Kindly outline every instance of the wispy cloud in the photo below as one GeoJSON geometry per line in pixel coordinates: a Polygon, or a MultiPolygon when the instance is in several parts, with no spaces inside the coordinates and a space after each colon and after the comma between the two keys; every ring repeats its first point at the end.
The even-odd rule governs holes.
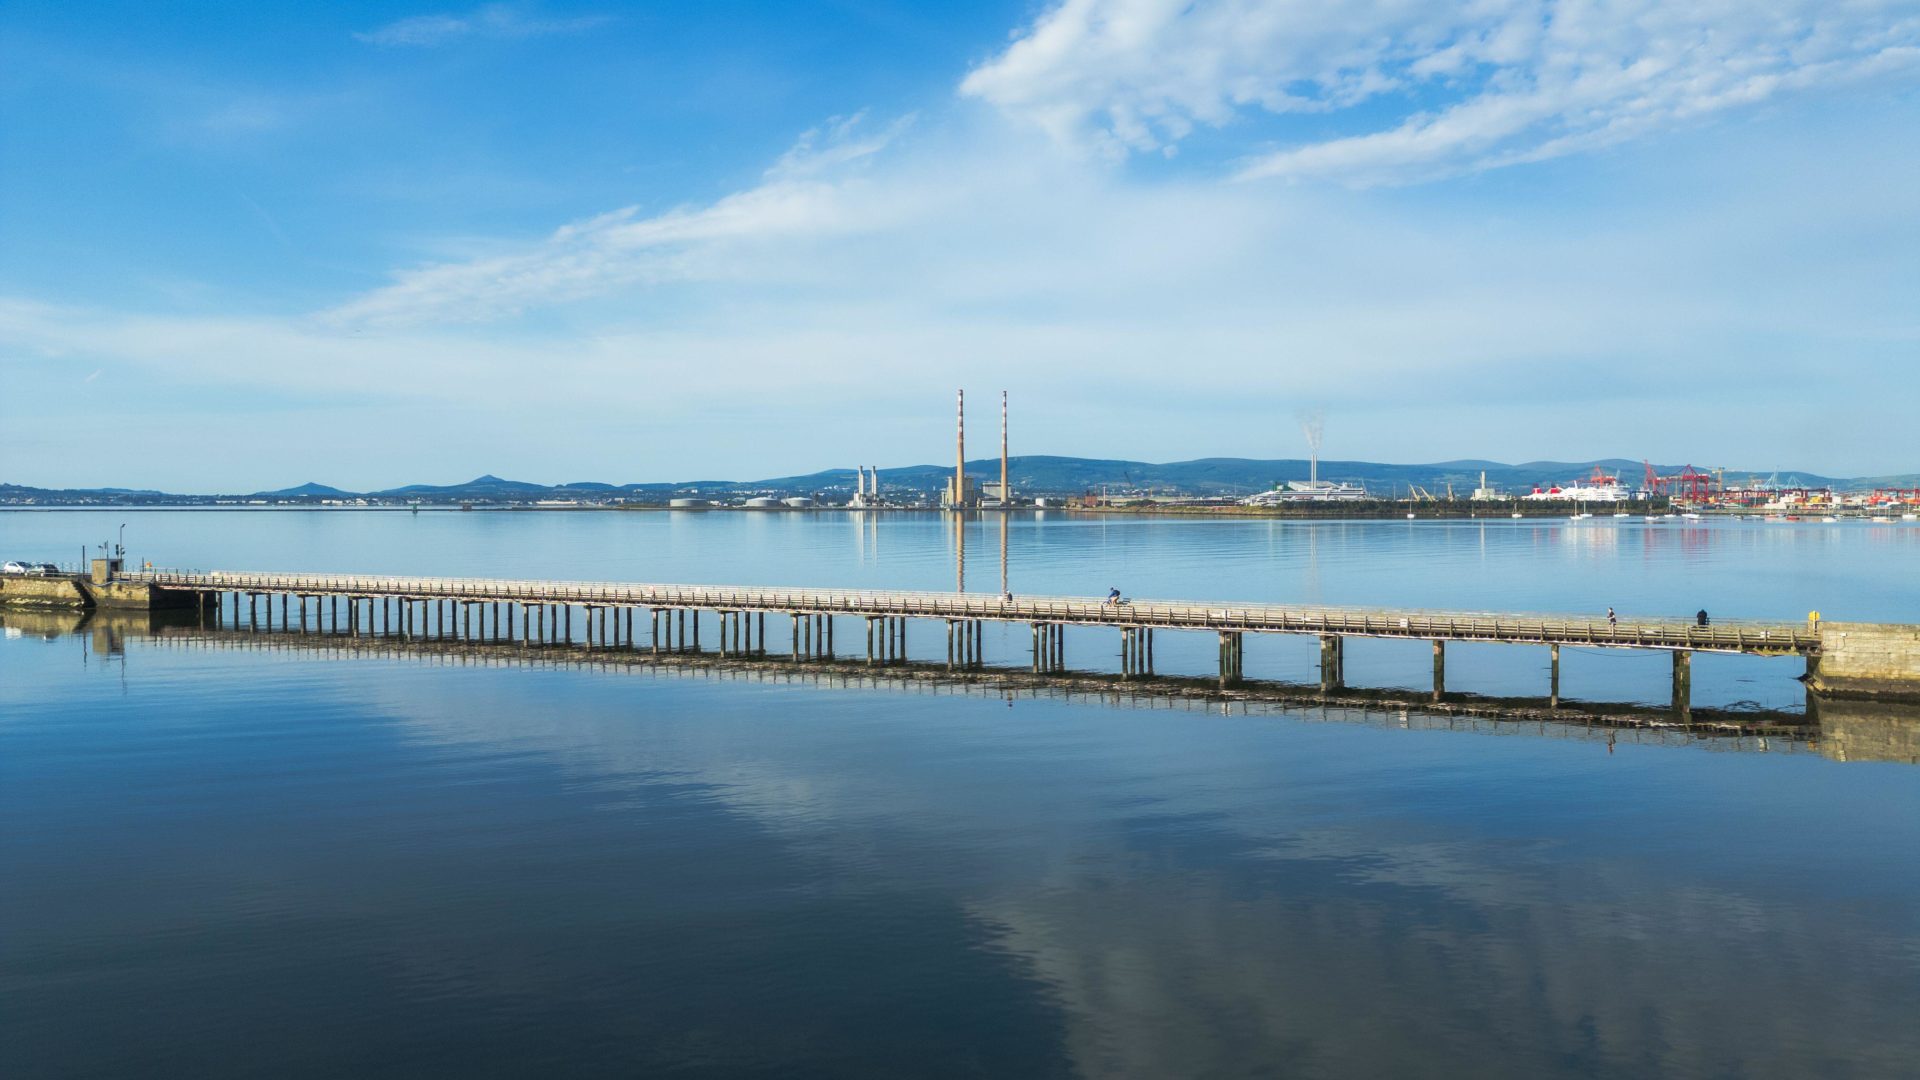
{"type": "Polygon", "coordinates": [[[362,42],[385,47],[432,47],[467,38],[514,39],[580,32],[610,22],[610,16],[597,15],[562,18],[548,18],[531,15],[510,5],[489,5],[465,14],[426,14],[401,19],[370,31],[354,34],[362,42]]]}
{"type": "Polygon", "coordinates": [[[804,135],[765,175],[761,183],[702,206],[682,207],[648,217],[632,206],[560,227],[539,243],[483,258],[402,271],[390,284],[337,307],[326,316],[336,324],[394,325],[488,320],[511,316],[531,307],[592,297],[625,285],[728,278],[753,261],[755,245],[868,230],[879,227],[887,218],[887,196],[856,199],[858,165],[884,148],[906,127],[906,119],[875,129],[857,116],[835,120],[804,135]]]}
{"type": "Polygon", "coordinates": [[[967,75],[961,90],[1041,127],[1059,141],[1117,158],[1140,152],[1171,152],[1199,126],[1223,127],[1250,112],[1339,114],[1366,103],[1372,129],[1251,154],[1240,177],[1320,177],[1358,184],[1416,181],[1555,156],[1606,144],[1798,90],[1888,73],[1920,73],[1920,5],[1910,0],[1773,0],[1488,0],[1456,5],[1394,3],[1380,0],[1067,0],[1038,17],[1003,53],[967,75]],[[1381,110],[1398,121],[1377,128],[1381,110]]]}
{"type": "Polygon", "coordinates": [[[868,111],[862,110],[850,116],[832,118],[823,125],[805,132],[766,174],[770,177],[794,177],[818,174],[869,158],[883,150],[913,123],[915,117],[909,113],[878,129],[867,123],[868,111]]]}

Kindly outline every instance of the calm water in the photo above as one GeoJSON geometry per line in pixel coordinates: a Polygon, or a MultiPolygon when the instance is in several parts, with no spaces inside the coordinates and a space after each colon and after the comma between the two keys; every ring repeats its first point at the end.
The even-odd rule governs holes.
{"type": "MultiPolygon", "coordinates": [[[[1046,698],[837,688],[630,671],[450,666],[419,658],[345,658],[133,639],[103,655],[94,637],[8,632],[0,650],[0,1075],[1124,1075],[1901,1076],[1920,1054],[1920,768],[1901,764],[1580,738],[1474,734],[1303,709],[1259,716],[1126,709],[1046,698]]],[[[1499,608],[1802,617],[1920,620],[1913,526],[1173,522],[1051,519],[1008,527],[1013,590],[1499,608]]],[[[957,538],[940,519],[651,514],[182,514],[0,514],[0,555],[57,559],[128,524],[128,547],[159,565],[952,588],[957,538]]],[[[1791,663],[1700,660],[1695,697],[1720,703],[1798,704],[1791,663]]],[[[1567,655],[1568,693],[1612,700],[1664,700],[1658,658],[1567,655]]],[[[1538,693],[1545,656],[1494,646],[1449,653],[1450,683],[1490,693],[1538,693]]],[[[1362,642],[1349,650],[1350,681],[1419,685],[1425,652],[1362,642]]],[[[1253,677],[1310,679],[1310,650],[1264,641],[1247,650],[1253,677]]],[[[999,525],[965,533],[968,587],[999,587],[999,525]]],[[[1160,668],[1206,672],[1213,645],[1162,635],[1160,668]]],[[[1072,666],[1110,669],[1114,644],[1089,630],[1067,643],[1072,666]]],[[[989,659],[1022,663],[1020,634],[989,635],[989,659]]]]}

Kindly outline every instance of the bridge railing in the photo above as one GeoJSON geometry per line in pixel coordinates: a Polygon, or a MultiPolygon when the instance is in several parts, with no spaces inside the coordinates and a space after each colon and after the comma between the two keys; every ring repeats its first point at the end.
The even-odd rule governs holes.
{"type": "Polygon", "coordinates": [[[148,570],[127,576],[163,587],[461,600],[678,607],[933,618],[973,618],[1238,631],[1511,641],[1762,652],[1808,652],[1817,648],[1818,636],[1809,626],[1749,620],[1722,620],[1702,627],[1687,619],[1631,617],[1614,622],[1589,616],[1277,605],[1224,602],[1139,600],[1115,604],[1096,598],[890,590],[725,586],[372,575],[170,570],[148,570]]]}

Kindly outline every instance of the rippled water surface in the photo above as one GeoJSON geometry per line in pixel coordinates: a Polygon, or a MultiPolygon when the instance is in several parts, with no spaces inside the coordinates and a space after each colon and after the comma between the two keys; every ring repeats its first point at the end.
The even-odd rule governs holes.
{"type": "MultiPolygon", "coordinates": [[[[771,672],[475,661],[418,650],[335,652],[223,632],[170,636],[7,616],[0,644],[0,1076],[684,1075],[1901,1076],[1920,1054],[1920,769],[1898,760],[1912,728],[1875,713],[1796,739],[1715,739],[1544,723],[1468,724],[1401,710],[1170,708],[908,680],[865,685],[771,672]]],[[[1917,620],[1912,526],[1188,522],[1016,518],[1007,529],[1012,590],[1424,606],[1804,617],[1917,620]]],[[[0,555],[53,559],[128,522],[128,547],[159,564],[671,581],[954,587],[956,535],[941,519],[670,514],[180,514],[0,514],[0,555]]],[[[1701,659],[1695,690],[1721,704],[1799,705],[1790,662],[1701,659]]],[[[1665,700],[1658,658],[1568,654],[1569,693],[1613,700],[1665,700]]],[[[1491,646],[1450,653],[1450,682],[1487,693],[1537,693],[1540,650],[1491,646]]],[[[1359,642],[1346,661],[1353,682],[1418,686],[1424,651],[1359,642]]],[[[1311,650],[1285,640],[1248,646],[1249,676],[1308,680],[1311,650]]],[[[999,587],[999,525],[988,520],[965,531],[967,587],[999,587]]],[[[1161,665],[1205,674],[1213,644],[1164,636],[1161,665]]],[[[1116,644],[1089,630],[1069,638],[1070,665],[1110,670],[1116,644]]],[[[989,660],[1021,665],[1025,630],[989,633],[989,660]]]]}

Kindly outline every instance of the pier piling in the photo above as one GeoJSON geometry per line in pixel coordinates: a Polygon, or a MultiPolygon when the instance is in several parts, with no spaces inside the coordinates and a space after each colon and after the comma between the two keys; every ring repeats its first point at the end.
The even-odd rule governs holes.
{"type": "Polygon", "coordinates": [[[1320,640],[1320,685],[1323,692],[1332,692],[1345,688],[1344,673],[1344,639],[1336,635],[1323,635],[1320,640]]]}

